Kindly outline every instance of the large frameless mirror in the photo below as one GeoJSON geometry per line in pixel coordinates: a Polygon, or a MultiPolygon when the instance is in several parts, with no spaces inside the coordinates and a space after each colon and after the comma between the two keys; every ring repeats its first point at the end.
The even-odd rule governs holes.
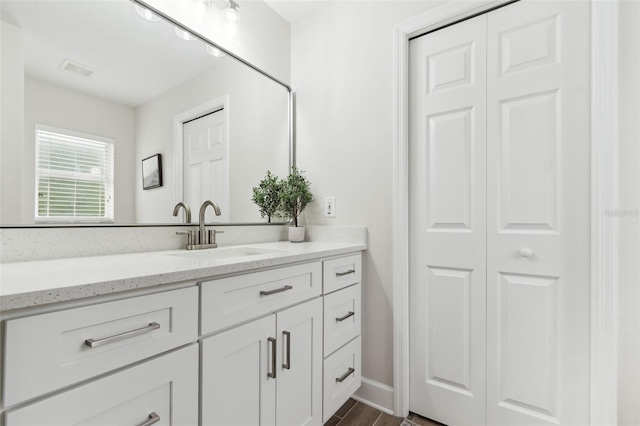
{"type": "Polygon", "coordinates": [[[253,190],[268,170],[282,177],[289,172],[291,159],[290,88],[212,44],[136,2],[125,0],[91,1],[5,0],[1,1],[1,79],[2,113],[0,148],[0,226],[99,224],[173,224],[186,222],[183,210],[176,218],[171,214],[176,203],[183,200],[192,208],[192,222],[198,222],[198,209],[205,199],[217,201],[223,214],[214,218],[210,208],[206,221],[222,223],[266,223],[251,200],[253,190]]]}

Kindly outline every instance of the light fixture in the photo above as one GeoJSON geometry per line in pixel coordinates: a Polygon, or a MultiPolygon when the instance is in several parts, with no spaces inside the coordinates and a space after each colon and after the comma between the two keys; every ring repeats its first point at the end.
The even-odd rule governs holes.
{"type": "Polygon", "coordinates": [[[225,11],[225,17],[227,21],[231,23],[236,22],[239,18],[239,6],[235,1],[231,0],[227,0],[227,7],[225,11]]]}
{"type": "Polygon", "coordinates": [[[189,41],[195,40],[195,36],[194,38],[189,32],[182,29],[178,27],[175,27],[175,32],[178,37],[184,40],[189,41]]]}
{"type": "Polygon", "coordinates": [[[135,9],[138,15],[145,19],[146,20],[150,21],[155,22],[160,20],[160,18],[148,9],[136,4],[134,5],[135,9]]]}
{"type": "Polygon", "coordinates": [[[226,56],[225,55],[225,53],[218,48],[210,45],[206,45],[206,49],[207,53],[213,56],[218,58],[226,56]]]}

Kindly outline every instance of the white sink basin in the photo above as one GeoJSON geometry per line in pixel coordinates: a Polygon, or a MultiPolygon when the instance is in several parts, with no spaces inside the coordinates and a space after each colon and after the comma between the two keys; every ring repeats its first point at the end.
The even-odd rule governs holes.
{"type": "Polygon", "coordinates": [[[175,253],[170,253],[167,255],[191,259],[206,260],[208,259],[213,260],[236,258],[260,256],[261,255],[278,254],[284,252],[281,250],[250,247],[224,247],[219,248],[196,250],[192,250],[175,253]]]}

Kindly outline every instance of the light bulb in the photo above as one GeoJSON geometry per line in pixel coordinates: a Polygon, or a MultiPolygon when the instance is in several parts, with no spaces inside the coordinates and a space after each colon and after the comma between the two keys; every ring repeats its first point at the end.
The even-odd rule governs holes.
{"type": "Polygon", "coordinates": [[[228,6],[225,11],[225,17],[227,21],[231,23],[236,22],[239,18],[239,5],[232,0],[228,0],[228,6]]]}
{"type": "Polygon", "coordinates": [[[195,37],[194,37],[188,32],[178,27],[175,27],[175,32],[178,37],[184,40],[189,41],[195,40],[195,37]]]}
{"type": "Polygon", "coordinates": [[[138,15],[145,19],[149,21],[155,22],[160,20],[160,18],[148,9],[136,4],[135,9],[138,15]]]}
{"type": "Polygon", "coordinates": [[[207,53],[213,56],[218,58],[226,56],[225,55],[225,53],[216,47],[210,45],[206,45],[206,49],[207,53]]]}

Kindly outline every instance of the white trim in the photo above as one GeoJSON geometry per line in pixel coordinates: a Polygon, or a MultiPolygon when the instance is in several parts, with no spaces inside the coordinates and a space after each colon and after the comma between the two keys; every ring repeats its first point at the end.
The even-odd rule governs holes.
{"type": "Polygon", "coordinates": [[[362,383],[361,386],[352,397],[354,400],[370,406],[393,416],[393,405],[394,391],[392,387],[376,381],[362,377],[361,379],[362,383]]]}
{"type": "MultiPolygon", "coordinates": [[[[223,95],[178,114],[174,116],[173,120],[174,160],[173,169],[175,178],[174,187],[174,204],[184,201],[183,190],[183,123],[219,109],[223,108],[225,112],[225,127],[227,146],[230,139],[230,108],[228,95],[223,95]]],[[[229,206],[229,188],[227,188],[227,199],[225,205],[229,206]]],[[[178,223],[182,223],[179,216],[174,221],[178,223]]],[[[228,160],[229,153],[228,149],[226,155],[228,160]]],[[[227,182],[229,182],[229,176],[227,176],[227,182]]],[[[226,213],[229,218],[229,212],[224,212],[226,213]]],[[[230,172],[227,167],[227,174],[230,172]]]]}
{"type": "MultiPolygon", "coordinates": [[[[616,162],[617,124],[617,0],[606,2],[594,1],[592,8],[592,202],[591,210],[592,224],[592,261],[591,284],[592,288],[591,337],[592,346],[591,377],[591,424],[616,424],[617,355],[616,256],[617,236],[614,221],[605,217],[604,210],[615,206],[617,190],[617,166],[616,162]]],[[[474,0],[470,1],[453,1],[398,24],[394,29],[394,105],[393,238],[393,298],[394,412],[396,416],[406,416],[409,411],[409,289],[408,215],[409,211],[408,188],[408,46],[409,38],[508,3],[511,0],[474,0]]]]}
{"type": "Polygon", "coordinates": [[[617,425],[617,250],[617,230],[616,221],[606,215],[604,210],[616,208],[618,196],[617,132],[618,108],[618,5],[617,1],[592,1],[592,69],[591,112],[592,116],[591,131],[592,172],[591,185],[591,340],[591,393],[590,414],[591,424],[598,425],[617,425]]]}

